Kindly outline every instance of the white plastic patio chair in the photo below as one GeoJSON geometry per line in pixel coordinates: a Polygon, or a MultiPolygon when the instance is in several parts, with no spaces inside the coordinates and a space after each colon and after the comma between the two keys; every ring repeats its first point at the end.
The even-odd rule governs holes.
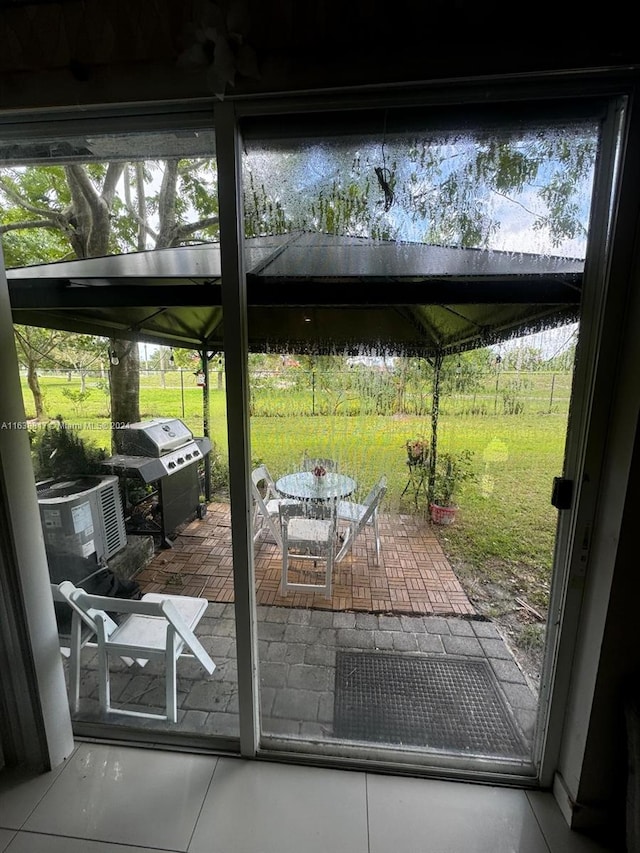
{"type": "Polygon", "coordinates": [[[376,565],[379,565],[380,553],[380,540],[378,518],[379,507],[387,489],[387,477],[382,476],[366,497],[363,503],[358,503],[351,501],[339,501],[337,507],[337,514],[338,526],[341,521],[346,521],[348,525],[344,540],[335,560],[336,563],[341,561],[351,549],[355,540],[361,531],[368,525],[373,526],[375,539],[376,565]]]}
{"type": "MultiPolygon", "coordinates": [[[[80,620],[93,631],[98,652],[99,701],[103,713],[116,712],[124,715],[177,722],[177,660],[182,657],[195,658],[210,676],[217,667],[193,632],[206,610],[209,602],[204,598],[147,593],[139,600],[90,595],[67,580],[58,585],[56,597],[67,602],[72,609],[76,627],[72,628],[72,643],[70,663],[76,685],[79,680],[80,654],[80,620]],[[166,714],[157,714],[116,708],[111,705],[109,655],[120,657],[129,666],[135,662],[144,667],[149,660],[163,661],[165,665],[165,682],[166,714]],[[124,614],[117,624],[110,613],[124,614]]],[[[71,698],[77,703],[77,693],[71,698]]]]}
{"type": "Polygon", "coordinates": [[[274,481],[265,465],[261,465],[252,471],[251,477],[254,502],[253,529],[253,538],[254,544],[261,535],[266,535],[267,539],[273,541],[281,548],[282,544],[279,519],[279,509],[281,505],[296,504],[294,500],[279,496],[274,481]],[[260,490],[260,483],[265,483],[264,495],[260,490]]]}
{"type": "Polygon", "coordinates": [[[279,510],[281,528],[282,550],[282,565],[281,592],[284,596],[291,590],[310,592],[323,592],[326,598],[332,598],[332,579],[336,539],[336,522],[334,505],[327,507],[328,513],[324,518],[320,508],[314,506],[311,511],[309,505],[304,503],[282,504],[279,510]],[[314,582],[289,581],[289,572],[292,563],[313,563],[313,568],[308,569],[308,574],[314,573],[321,576],[321,580],[314,582]]]}

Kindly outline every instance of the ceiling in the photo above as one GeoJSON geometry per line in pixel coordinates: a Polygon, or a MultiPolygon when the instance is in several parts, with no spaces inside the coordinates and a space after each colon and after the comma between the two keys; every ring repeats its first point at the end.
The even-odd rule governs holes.
{"type": "MultiPolygon", "coordinates": [[[[201,0],[148,0],[144,4],[125,0],[0,0],[0,108],[27,110],[30,120],[33,108],[130,102],[138,105],[150,99],[166,100],[214,96],[223,88],[227,97],[350,86],[391,85],[405,81],[482,77],[495,78],[509,71],[513,74],[562,70],[565,75],[577,69],[627,69],[639,60],[634,38],[626,45],[618,38],[602,38],[603,21],[593,22],[591,38],[577,38],[571,27],[563,39],[547,39],[543,50],[535,40],[495,38],[504,28],[504,9],[501,3],[444,2],[428,3],[402,2],[390,6],[376,0],[325,0],[311,4],[285,0],[206,3],[201,0]],[[211,23],[211,13],[231,6],[235,12],[222,26],[211,23]],[[215,49],[220,44],[225,48],[226,74],[216,74],[215,49]],[[453,33],[464,50],[451,50],[451,40],[440,35],[453,33]]],[[[578,99],[582,90],[581,82],[575,91],[578,99]]]]}
{"type": "MultiPolygon", "coordinates": [[[[466,350],[576,320],[580,301],[584,261],[548,256],[391,242],[299,232],[294,234],[247,239],[245,246],[250,351],[345,353],[370,351],[430,356],[466,350]]],[[[7,271],[14,323],[190,348],[223,350],[222,279],[220,245],[213,243],[115,256],[52,263],[7,271]]]]}

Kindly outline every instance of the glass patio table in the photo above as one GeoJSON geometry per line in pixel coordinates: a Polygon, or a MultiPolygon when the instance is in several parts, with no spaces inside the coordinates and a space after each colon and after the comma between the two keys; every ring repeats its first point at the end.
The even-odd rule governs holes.
{"type": "Polygon", "coordinates": [[[278,492],[284,497],[304,501],[323,503],[333,500],[337,501],[351,495],[355,490],[357,485],[355,480],[345,475],[333,472],[327,472],[324,476],[318,477],[311,472],[302,471],[286,475],[277,480],[275,485],[278,492]]]}

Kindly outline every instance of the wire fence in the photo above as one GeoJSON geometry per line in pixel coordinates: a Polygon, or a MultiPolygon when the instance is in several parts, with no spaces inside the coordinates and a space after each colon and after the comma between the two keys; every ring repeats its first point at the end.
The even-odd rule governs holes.
{"type": "MultiPolygon", "coordinates": [[[[431,412],[433,397],[432,377],[410,377],[394,371],[310,371],[286,368],[282,370],[254,370],[250,372],[250,411],[253,416],[268,417],[339,415],[351,416],[405,414],[423,416],[431,412]]],[[[482,416],[568,414],[573,373],[554,371],[517,371],[497,370],[477,374],[470,378],[447,377],[441,386],[439,405],[442,414],[482,416]]],[[[200,416],[202,412],[203,375],[188,369],[177,368],[169,370],[140,370],[140,397],[142,410],[172,417],[200,416]]],[[[40,374],[45,395],[76,414],[96,413],[96,407],[109,412],[109,376],[107,371],[44,371],[40,374]]],[[[224,371],[216,370],[209,373],[209,390],[212,395],[224,393],[224,371]]]]}
{"type": "MultiPolygon", "coordinates": [[[[433,386],[431,378],[407,378],[400,373],[388,372],[355,373],[348,371],[318,372],[297,371],[293,372],[257,371],[250,376],[251,396],[251,414],[258,416],[314,415],[403,414],[425,416],[432,410],[433,386]]],[[[572,376],[569,372],[514,371],[496,371],[476,375],[470,380],[449,377],[440,389],[439,405],[442,414],[499,415],[567,414],[569,409],[572,376]]]]}

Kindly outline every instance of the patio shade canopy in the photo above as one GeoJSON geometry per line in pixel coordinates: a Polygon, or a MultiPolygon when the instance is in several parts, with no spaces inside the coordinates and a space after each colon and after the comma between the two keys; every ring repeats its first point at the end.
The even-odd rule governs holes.
{"type": "MultiPolygon", "coordinates": [[[[585,261],[549,256],[378,241],[305,232],[245,240],[250,351],[352,353],[368,351],[429,356],[461,351],[577,320],[585,261]]],[[[222,281],[220,243],[213,243],[25,267],[7,271],[13,318],[15,323],[192,349],[223,350],[222,281]]]]}

